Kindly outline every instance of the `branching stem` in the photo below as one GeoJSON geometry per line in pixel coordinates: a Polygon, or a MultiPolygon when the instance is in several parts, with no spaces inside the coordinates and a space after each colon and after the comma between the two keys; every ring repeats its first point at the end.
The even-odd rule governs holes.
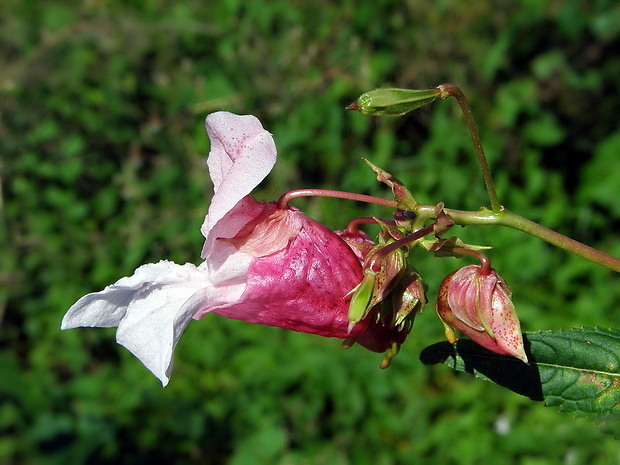
{"type": "MultiPolygon", "coordinates": [[[[528,234],[543,240],[559,248],[617,272],[620,272],[620,259],[586,245],[500,207],[498,212],[483,208],[477,211],[468,211],[448,209],[442,209],[456,225],[488,225],[505,226],[528,234]]],[[[311,189],[305,189],[287,192],[277,202],[279,208],[286,208],[291,200],[299,197],[318,196],[345,199],[379,205],[398,210],[399,206],[396,201],[360,194],[333,190],[311,189]]],[[[436,215],[436,206],[418,205],[413,210],[420,221],[434,219],[436,215]]],[[[423,227],[422,229],[390,245],[396,248],[415,241],[412,237],[429,234],[423,227]]]]}
{"type": "Polygon", "coordinates": [[[407,246],[420,239],[421,239],[427,235],[434,233],[435,229],[435,223],[426,226],[402,238],[380,248],[372,255],[370,269],[377,272],[380,271],[381,265],[381,261],[390,253],[402,247],[407,246]]]}
{"type": "Polygon", "coordinates": [[[475,148],[478,160],[489,197],[492,211],[497,214],[503,209],[499,201],[492,176],[472,113],[466,98],[462,91],[456,86],[452,84],[443,84],[436,87],[441,90],[440,98],[445,99],[451,96],[456,99],[465,118],[466,123],[475,148]]]}
{"type": "MultiPolygon", "coordinates": [[[[478,211],[466,211],[447,209],[443,209],[457,225],[494,225],[505,226],[528,234],[543,240],[555,246],[595,263],[620,273],[620,259],[588,246],[541,225],[502,208],[497,214],[485,208],[478,211]]],[[[435,214],[435,206],[417,205],[416,213],[429,219],[434,218],[435,214]]]]}

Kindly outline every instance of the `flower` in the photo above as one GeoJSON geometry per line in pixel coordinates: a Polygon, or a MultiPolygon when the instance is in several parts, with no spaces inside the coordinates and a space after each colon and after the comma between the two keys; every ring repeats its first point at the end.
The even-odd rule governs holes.
{"type": "Polygon", "coordinates": [[[134,354],[166,386],[173,368],[173,351],[188,323],[211,312],[230,318],[332,337],[346,338],[360,336],[370,327],[370,319],[359,321],[351,328],[348,317],[349,293],[363,278],[361,259],[352,248],[334,232],[292,207],[280,208],[273,202],[258,202],[248,194],[271,172],[276,160],[276,148],[272,137],[252,115],[240,116],[223,111],[208,115],[205,125],[212,144],[207,162],[214,187],[214,194],[201,230],[205,238],[201,265],[186,264],[181,265],[167,261],[140,266],[131,277],[124,277],[101,291],[84,296],[71,307],[63,318],[61,328],[90,327],[117,327],[116,340],[134,354]]]}
{"type": "Polygon", "coordinates": [[[524,348],[520,324],[511,297],[511,291],[495,270],[486,273],[480,265],[470,265],[462,268],[452,273],[445,278],[440,287],[437,303],[437,311],[446,328],[446,335],[449,341],[453,343],[456,339],[452,328],[457,329],[480,345],[496,353],[513,356],[527,363],[527,358],[524,348]]]}

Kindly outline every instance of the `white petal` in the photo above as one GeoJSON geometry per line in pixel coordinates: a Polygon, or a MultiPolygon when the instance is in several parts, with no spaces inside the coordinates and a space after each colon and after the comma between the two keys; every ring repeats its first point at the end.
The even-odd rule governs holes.
{"type": "Polygon", "coordinates": [[[211,148],[207,162],[211,178],[214,184],[214,194],[202,231],[207,238],[211,230],[219,220],[223,218],[240,200],[251,192],[268,174],[275,164],[277,151],[272,135],[263,128],[259,120],[251,115],[237,115],[227,112],[217,112],[207,116],[205,123],[206,129],[211,141],[211,148]]]}
{"type": "Polygon", "coordinates": [[[173,351],[181,335],[194,314],[198,312],[205,313],[228,299],[225,289],[216,289],[210,283],[206,275],[192,264],[178,265],[171,262],[163,261],[156,264],[143,265],[135,271],[134,275],[122,279],[100,292],[87,295],[71,307],[63,319],[62,329],[72,328],[78,326],[118,326],[117,342],[131,351],[154,374],[159,378],[164,386],[168,383],[172,367],[173,351]]]}
{"type": "Polygon", "coordinates": [[[107,286],[104,290],[98,293],[91,293],[79,299],[67,312],[63,318],[61,325],[62,330],[84,326],[89,327],[116,327],[124,317],[126,313],[127,306],[131,301],[135,293],[133,289],[115,285],[107,286]],[[101,297],[105,295],[105,299],[101,297]]]}
{"type": "Polygon", "coordinates": [[[205,260],[203,265],[213,283],[217,285],[234,280],[245,283],[247,271],[253,257],[244,253],[240,253],[235,246],[220,238],[232,238],[250,221],[258,215],[263,209],[262,205],[249,196],[245,196],[232,210],[228,212],[223,220],[217,223],[205,241],[201,255],[205,260]]]}
{"type": "Polygon", "coordinates": [[[203,274],[194,268],[192,272],[185,279],[163,283],[156,285],[137,293],[135,298],[129,308],[126,316],[119,325],[116,337],[118,343],[124,346],[129,350],[156,376],[161,380],[163,385],[167,385],[173,366],[173,353],[181,335],[193,317],[208,302],[209,288],[203,274]]]}

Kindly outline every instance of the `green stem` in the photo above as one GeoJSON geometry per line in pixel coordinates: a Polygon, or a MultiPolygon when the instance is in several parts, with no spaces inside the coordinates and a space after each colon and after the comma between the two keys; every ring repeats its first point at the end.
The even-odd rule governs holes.
{"type": "Polygon", "coordinates": [[[442,84],[436,87],[441,91],[440,98],[445,99],[451,96],[457,100],[463,114],[474,145],[485,184],[490,200],[492,211],[498,214],[502,209],[494,184],[492,176],[483,148],[479,134],[471,111],[464,94],[458,87],[452,84],[442,84]]]}
{"type": "MultiPolygon", "coordinates": [[[[445,213],[458,225],[494,225],[505,226],[528,234],[543,240],[550,244],[574,254],[592,262],[600,265],[620,273],[620,259],[607,254],[554,231],[539,224],[504,209],[497,213],[484,209],[477,211],[467,211],[444,209],[445,213]]],[[[430,219],[435,217],[435,206],[418,205],[415,211],[420,216],[430,219]]]]}

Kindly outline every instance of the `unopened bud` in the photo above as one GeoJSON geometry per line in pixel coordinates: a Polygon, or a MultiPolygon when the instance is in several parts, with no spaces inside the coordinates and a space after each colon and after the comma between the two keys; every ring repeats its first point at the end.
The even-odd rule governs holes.
{"type": "Polygon", "coordinates": [[[462,268],[447,276],[441,284],[437,301],[437,311],[446,328],[446,334],[449,340],[454,339],[454,334],[450,328],[457,329],[480,345],[496,353],[513,356],[527,363],[527,357],[525,353],[520,325],[511,297],[511,291],[495,270],[491,269],[490,273],[485,273],[480,265],[471,265],[462,268]]]}
{"type": "Polygon", "coordinates": [[[347,109],[352,110],[358,110],[365,115],[388,116],[400,116],[425,105],[431,103],[441,96],[441,90],[438,88],[423,90],[416,90],[393,88],[380,88],[362,94],[354,104],[350,105],[347,109]]]}

